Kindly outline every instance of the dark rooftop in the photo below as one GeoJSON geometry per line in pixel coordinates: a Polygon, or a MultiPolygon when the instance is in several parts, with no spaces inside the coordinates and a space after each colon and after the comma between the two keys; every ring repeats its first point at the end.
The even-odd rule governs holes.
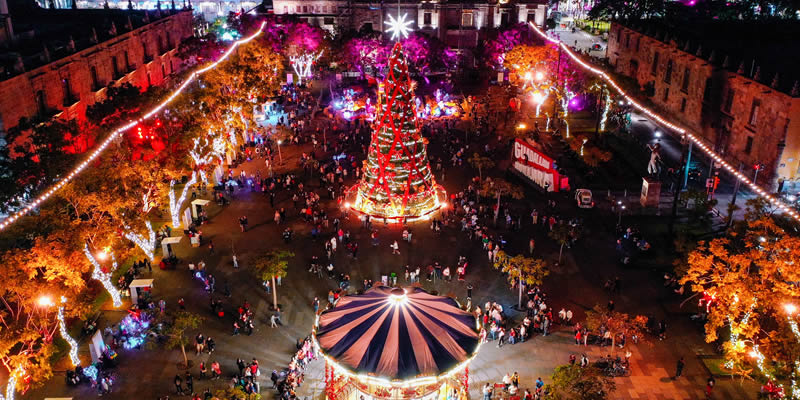
{"type": "Polygon", "coordinates": [[[183,10],[171,10],[169,1],[163,1],[162,10],[82,9],[43,9],[32,1],[10,0],[9,11],[13,25],[15,40],[10,43],[0,43],[0,81],[47,64],[151,23],[183,10]]]}
{"type": "Polygon", "coordinates": [[[649,19],[632,21],[619,21],[622,25],[668,44],[674,42],[679,49],[709,61],[714,65],[752,79],[795,97],[799,96],[797,84],[800,79],[800,59],[797,55],[800,50],[800,22],[792,20],[766,20],[740,21],[705,19],[658,20],[649,19]]]}

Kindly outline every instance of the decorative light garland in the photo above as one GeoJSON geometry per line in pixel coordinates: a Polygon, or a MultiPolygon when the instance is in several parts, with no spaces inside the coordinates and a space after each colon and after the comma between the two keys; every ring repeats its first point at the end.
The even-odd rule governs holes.
{"type": "Polygon", "coordinates": [[[170,209],[173,227],[177,229],[181,227],[182,225],[179,217],[182,205],[186,199],[189,188],[197,182],[197,175],[193,171],[191,179],[184,185],[180,198],[176,200],[174,189],[175,180],[170,181],[170,190],[168,195],[170,203],[170,209]]]}
{"type": "Polygon", "coordinates": [[[104,272],[101,266],[89,249],[88,244],[85,244],[84,253],[88,260],[93,264],[94,268],[92,272],[92,278],[99,281],[109,293],[112,298],[114,308],[119,308],[122,304],[120,293],[114,286],[111,281],[112,272],[117,269],[117,263],[114,254],[111,254],[112,262],[112,267],[109,273],[104,272]]]}
{"type": "Polygon", "coordinates": [[[607,73],[584,62],[573,52],[571,48],[558,39],[553,38],[549,36],[532,22],[529,24],[534,31],[544,39],[559,46],[574,62],[583,68],[599,76],[611,86],[635,108],[660,124],[688,138],[719,165],[767,201],[796,220],[800,221],[800,214],[792,209],[781,201],[768,193],[727,162],[718,154],[704,144],[700,138],[677,125],[670,122],[655,112],[643,106],[623,90],[607,73]]]}
{"type": "Polygon", "coordinates": [[[142,235],[133,232],[129,226],[125,225],[126,233],[125,231],[124,237],[133,242],[140,248],[151,261],[153,261],[156,242],[156,235],[152,228],[149,219],[145,223],[149,236],[146,238],[142,235]]]}
{"type": "Polygon", "coordinates": [[[29,204],[3,220],[0,224],[1,231],[32,211],[71,181],[78,175],[91,163],[99,157],[107,147],[124,133],[145,120],[149,119],[154,115],[158,113],[179,95],[200,75],[214,68],[229,57],[239,45],[244,44],[254,39],[262,33],[267,22],[262,22],[259,28],[254,34],[247,38],[239,40],[233,43],[223,55],[216,61],[205,67],[199,69],[194,72],[175,90],[162,102],[136,121],[132,121],[114,130],[84,161],[63,177],[61,181],[52,185],[48,190],[41,194],[29,204]]]}
{"type": "Polygon", "coordinates": [[[24,376],[25,370],[21,367],[17,367],[14,372],[10,373],[9,379],[7,383],[5,395],[0,394],[0,400],[14,400],[15,396],[16,388],[16,382],[19,376],[24,376]]]}
{"type": "Polygon", "coordinates": [[[59,327],[60,333],[63,339],[68,342],[70,346],[69,357],[74,367],[80,365],[80,359],[78,356],[78,350],[79,346],[77,342],[67,333],[66,326],[64,316],[64,304],[67,300],[65,296],[61,296],[61,304],[58,308],[57,314],[57,318],[59,322],[59,327]]]}

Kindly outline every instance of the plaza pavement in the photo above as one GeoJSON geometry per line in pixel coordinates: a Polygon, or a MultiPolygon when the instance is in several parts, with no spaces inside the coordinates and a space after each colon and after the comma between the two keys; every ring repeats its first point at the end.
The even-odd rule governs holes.
{"type": "MultiPolygon", "coordinates": [[[[217,340],[217,351],[212,355],[195,356],[192,349],[187,349],[195,378],[195,392],[202,392],[206,387],[221,388],[227,386],[227,380],[199,380],[198,362],[220,360],[224,377],[229,378],[236,369],[235,358],[260,360],[262,392],[267,399],[275,397],[268,384],[270,370],[284,368],[295,350],[295,342],[309,334],[313,321],[311,302],[316,295],[323,302],[335,282],[329,279],[319,279],[306,271],[312,254],[324,259],[323,241],[311,241],[308,226],[297,218],[287,193],[280,193],[275,207],[286,207],[296,238],[286,247],[279,234],[286,227],[274,225],[268,200],[260,194],[237,191],[230,206],[219,207],[212,203],[209,212],[210,222],[201,227],[205,240],[213,240],[217,251],[211,256],[206,246],[191,248],[186,239],[174,249],[183,261],[177,270],[154,270],[151,277],[155,279],[154,298],[167,300],[169,312],[176,310],[178,298],[184,298],[188,309],[206,318],[198,331],[217,340]],[[256,252],[276,248],[288,248],[297,254],[277,295],[284,311],[282,328],[268,328],[270,298],[252,276],[248,263],[256,252]],[[200,282],[190,276],[185,264],[205,260],[208,270],[215,275],[220,292],[227,279],[234,294],[230,299],[222,298],[227,316],[221,320],[210,313],[208,297],[200,282]],[[232,315],[245,298],[253,305],[256,329],[252,336],[231,336],[232,315]],[[236,220],[244,214],[250,219],[250,229],[242,234],[236,220]],[[230,258],[235,250],[241,269],[234,270],[230,258]]],[[[530,236],[536,239],[537,254],[551,261],[552,272],[543,285],[554,313],[563,307],[574,310],[576,321],[583,321],[585,309],[608,302],[611,295],[601,290],[604,280],[618,275],[622,278],[623,293],[614,297],[618,311],[648,314],[668,321],[667,341],[632,346],[633,374],[627,378],[615,378],[619,389],[611,398],[654,399],[700,399],[707,375],[695,355],[713,353],[702,340],[700,327],[689,322],[688,311],[677,310],[679,300],[662,287],[658,271],[622,270],[617,266],[612,232],[616,216],[601,210],[581,211],[586,223],[587,233],[573,249],[565,249],[565,260],[558,267],[553,265],[559,250],[540,227],[530,228],[529,218],[523,218],[522,232],[505,232],[501,222],[499,232],[507,239],[510,253],[526,252],[530,236]],[[685,376],[675,381],[670,379],[679,356],[686,356],[685,376]]],[[[516,292],[508,289],[505,279],[488,265],[488,261],[478,242],[471,242],[453,227],[447,227],[439,238],[433,235],[426,223],[412,224],[413,242],[410,246],[400,240],[401,227],[376,223],[382,244],[372,248],[368,234],[353,218],[344,225],[360,244],[359,259],[353,261],[340,249],[334,262],[338,269],[348,271],[356,288],[363,279],[379,280],[381,274],[402,273],[404,265],[425,265],[436,260],[452,267],[460,254],[470,258],[467,280],[475,285],[474,296],[476,305],[492,300],[501,302],[508,311],[516,301],[516,292]],[[398,239],[401,255],[392,256],[388,245],[398,239]]],[[[485,346],[471,368],[471,390],[474,397],[483,381],[498,382],[506,372],[520,371],[523,388],[530,386],[539,375],[547,382],[554,367],[567,362],[570,353],[586,352],[592,361],[608,351],[594,347],[580,348],[572,343],[571,331],[557,326],[552,335],[497,349],[493,342],[485,346]]],[[[174,396],[172,378],[179,372],[180,350],[120,350],[120,365],[116,371],[117,382],[107,399],[154,399],[166,395],[174,396]]],[[[66,388],[63,369],[43,388],[31,391],[20,398],[72,397],[79,400],[97,396],[88,386],[66,388]]],[[[578,214],[568,194],[546,196],[529,189],[519,207],[543,209],[546,198],[557,199],[562,216],[578,214]]],[[[746,399],[755,397],[755,386],[737,381],[718,379],[713,399],[746,399]]],[[[469,167],[449,168],[444,185],[449,192],[461,190],[473,173],[469,167]]],[[[302,397],[316,397],[320,392],[322,365],[318,362],[310,366],[302,397]]],[[[464,299],[464,283],[423,282],[425,288],[464,299]]],[[[284,167],[295,166],[301,151],[309,152],[309,147],[283,146],[284,167]]],[[[106,311],[102,320],[106,322],[121,319],[121,311],[106,311]]],[[[260,169],[265,173],[263,159],[244,164],[246,170],[260,169]]],[[[330,216],[339,216],[334,203],[321,194],[330,216]]],[[[82,343],[82,356],[88,360],[87,344],[82,343]]],[[[434,138],[431,153],[440,151],[434,138]]],[[[313,188],[318,182],[315,177],[310,184],[313,188]]]]}

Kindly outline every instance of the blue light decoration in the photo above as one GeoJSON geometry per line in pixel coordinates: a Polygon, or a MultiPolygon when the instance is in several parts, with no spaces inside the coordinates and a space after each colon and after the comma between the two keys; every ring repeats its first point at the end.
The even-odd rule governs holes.
{"type": "Polygon", "coordinates": [[[96,382],[97,381],[98,371],[97,367],[93,364],[83,369],[83,374],[87,377],[96,382]]]}
{"type": "Polygon", "coordinates": [[[128,350],[141,347],[145,341],[151,324],[147,315],[139,312],[134,312],[125,317],[120,323],[120,330],[123,336],[121,341],[124,348],[128,350]]]}

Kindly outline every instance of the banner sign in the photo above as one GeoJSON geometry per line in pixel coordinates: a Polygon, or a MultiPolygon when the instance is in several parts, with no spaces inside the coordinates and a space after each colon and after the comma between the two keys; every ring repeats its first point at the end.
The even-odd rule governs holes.
{"type": "Polygon", "coordinates": [[[559,174],[554,160],[535,148],[533,145],[522,139],[516,139],[513,148],[513,167],[516,171],[547,191],[551,192],[569,189],[568,178],[559,174]]]}

